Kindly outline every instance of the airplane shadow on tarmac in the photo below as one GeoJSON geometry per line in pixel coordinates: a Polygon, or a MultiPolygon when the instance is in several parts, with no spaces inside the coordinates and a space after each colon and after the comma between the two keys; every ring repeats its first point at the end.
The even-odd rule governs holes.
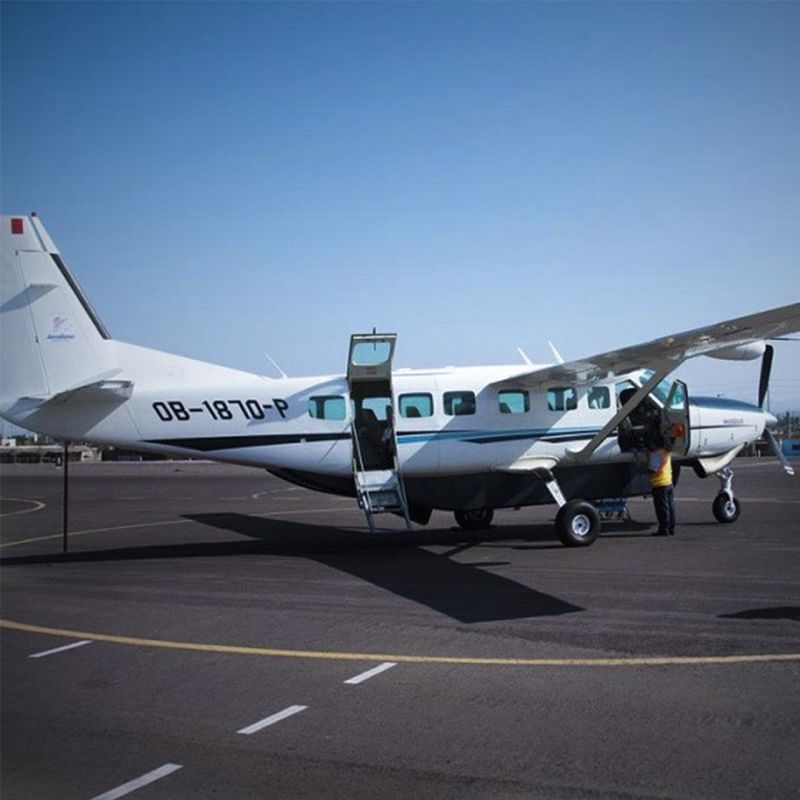
{"type": "MultiPolygon", "coordinates": [[[[196,521],[232,531],[262,541],[270,552],[298,553],[405,598],[424,605],[464,623],[559,615],[578,612],[584,609],[501,576],[485,571],[480,567],[501,565],[505,562],[460,563],[450,557],[467,549],[464,532],[440,531],[410,533],[403,531],[376,535],[349,531],[330,532],[326,529],[281,521],[265,527],[263,518],[221,513],[192,516],[196,521]],[[461,545],[443,554],[432,553],[415,545],[457,543],[461,545]]],[[[465,537],[474,544],[492,536],[491,530],[465,537]]],[[[508,529],[503,530],[503,538],[508,537],[508,529]]]]}
{"type": "Polygon", "coordinates": [[[800,607],[783,606],[779,607],[751,609],[732,614],[725,614],[717,616],[720,619],[766,620],[786,619],[800,622],[800,607]]]}
{"type": "MultiPolygon", "coordinates": [[[[470,623],[564,615],[584,611],[581,607],[486,570],[489,566],[501,566],[508,562],[459,563],[453,556],[483,542],[516,538],[514,527],[503,526],[501,533],[490,530],[467,534],[459,530],[438,530],[411,533],[404,531],[371,534],[235,513],[210,513],[184,516],[193,521],[248,538],[222,542],[143,546],[68,553],[2,558],[0,562],[5,568],[15,565],[243,555],[276,555],[308,558],[434,610],[462,623],[470,623]],[[432,553],[421,545],[453,545],[451,550],[442,554],[432,553]]],[[[526,527],[520,538],[533,539],[548,547],[552,538],[552,525],[526,527]]]]}

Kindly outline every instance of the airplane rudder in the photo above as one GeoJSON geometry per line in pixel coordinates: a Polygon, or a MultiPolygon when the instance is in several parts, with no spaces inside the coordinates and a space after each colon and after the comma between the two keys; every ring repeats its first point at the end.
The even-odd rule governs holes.
{"type": "Polygon", "coordinates": [[[110,337],[67,267],[40,220],[34,216],[2,217],[0,233],[2,240],[2,279],[0,283],[0,336],[2,340],[2,363],[0,367],[0,393],[3,397],[50,396],[67,389],[108,368],[109,350],[104,345],[110,337]]]}

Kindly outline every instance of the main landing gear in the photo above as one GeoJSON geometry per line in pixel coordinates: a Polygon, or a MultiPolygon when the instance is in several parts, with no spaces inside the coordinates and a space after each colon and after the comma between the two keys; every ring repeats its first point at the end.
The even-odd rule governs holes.
{"type": "Polygon", "coordinates": [[[715,498],[713,502],[712,508],[715,518],[722,523],[733,523],[740,517],[740,506],[739,501],[735,498],[732,486],[733,470],[727,466],[716,473],[720,481],[720,491],[715,498]]]}
{"type": "MultiPolygon", "coordinates": [[[[576,499],[568,501],[564,498],[557,481],[550,470],[542,469],[535,472],[542,479],[551,495],[559,507],[555,522],[556,532],[563,545],[572,547],[585,546],[592,544],[600,533],[601,523],[600,516],[594,505],[586,500],[576,499]]],[[[494,515],[493,509],[458,510],[454,512],[456,522],[462,529],[470,531],[484,529],[490,525],[494,515]]]]}
{"type": "Polygon", "coordinates": [[[599,535],[601,526],[600,516],[594,505],[587,501],[580,499],[566,500],[555,477],[549,469],[540,469],[535,472],[542,481],[559,507],[555,522],[556,531],[559,539],[565,546],[574,547],[591,545],[599,535]]]}
{"type": "Polygon", "coordinates": [[[596,507],[586,500],[575,499],[568,502],[559,508],[555,521],[556,531],[560,541],[566,546],[587,546],[593,543],[599,534],[601,525],[600,517],[596,507]]]}

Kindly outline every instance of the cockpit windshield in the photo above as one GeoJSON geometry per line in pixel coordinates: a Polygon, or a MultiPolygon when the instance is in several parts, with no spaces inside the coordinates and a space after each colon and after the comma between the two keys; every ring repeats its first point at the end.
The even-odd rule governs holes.
{"type": "MultiPolygon", "coordinates": [[[[667,402],[672,385],[672,382],[665,378],[651,391],[651,395],[664,407],[667,402]]],[[[646,369],[639,374],[636,379],[641,387],[653,376],[654,371],[646,369]]]]}

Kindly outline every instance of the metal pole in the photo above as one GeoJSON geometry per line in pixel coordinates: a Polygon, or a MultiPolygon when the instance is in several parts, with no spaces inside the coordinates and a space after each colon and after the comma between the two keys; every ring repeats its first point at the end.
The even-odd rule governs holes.
{"type": "Polygon", "coordinates": [[[69,441],[64,440],[64,453],[63,457],[64,461],[63,470],[63,552],[66,553],[68,549],[68,483],[69,461],[69,441]]]}

